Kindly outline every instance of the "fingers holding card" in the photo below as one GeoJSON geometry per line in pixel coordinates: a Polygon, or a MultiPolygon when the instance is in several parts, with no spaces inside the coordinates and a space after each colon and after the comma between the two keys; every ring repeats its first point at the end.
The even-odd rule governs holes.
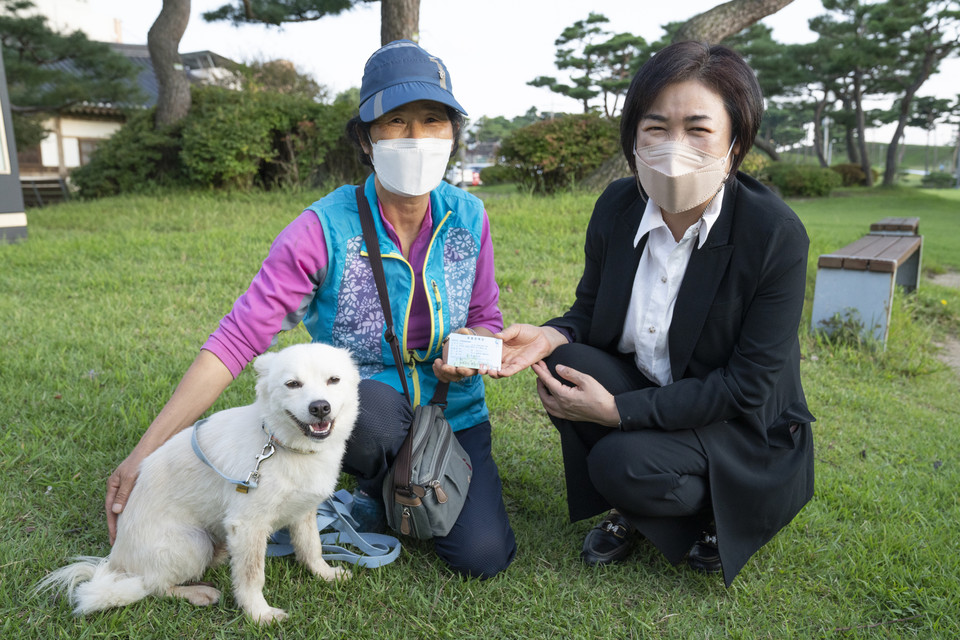
{"type": "Polygon", "coordinates": [[[449,335],[449,339],[446,364],[456,367],[479,369],[484,366],[489,370],[499,370],[501,366],[502,350],[502,339],[483,336],[453,333],[449,335]]]}

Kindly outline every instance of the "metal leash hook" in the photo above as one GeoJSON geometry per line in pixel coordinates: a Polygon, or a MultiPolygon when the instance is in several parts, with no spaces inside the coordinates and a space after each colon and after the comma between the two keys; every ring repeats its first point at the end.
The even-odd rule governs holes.
{"type": "Polygon", "coordinates": [[[256,466],[249,474],[244,485],[239,485],[235,488],[238,492],[247,493],[249,488],[257,488],[260,475],[259,469],[263,462],[275,454],[276,448],[269,439],[264,445],[260,454],[256,456],[256,466]]]}

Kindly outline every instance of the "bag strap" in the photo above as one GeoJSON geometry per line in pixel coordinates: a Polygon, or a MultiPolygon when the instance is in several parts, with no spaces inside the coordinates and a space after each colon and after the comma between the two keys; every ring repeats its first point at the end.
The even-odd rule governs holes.
{"type": "MultiPolygon", "coordinates": [[[[379,249],[379,241],[375,228],[372,212],[363,191],[363,187],[359,185],[356,189],[356,194],[364,240],[366,244],[373,274],[386,323],[385,338],[390,345],[404,392],[408,399],[412,403],[402,365],[403,359],[398,338],[394,331],[392,316],[382,259],[379,249]]],[[[445,406],[449,383],[441,382],[437,386],[430,403],[445,406]]]]}
{"type": "MultiPolygon", "coordinates": [[[[391,346],[398,373],[406,396],[412,406],[412,402],[403,368],[403,359],[397,335],[395,334],[384,270],[372,212],[362,186],[357,186],[356,196],[364,240],[366,245],[386,324],[384,337],[391,346]]],[[[412,427],[394,461],[394,488],[409,492],[412,458],[413,431],[412,427]]],[[[445,406],[449,383],[442,382],[437,385],[431,403],[445,406]]]]}
{"type": "Polygon", "coordinates": [[[377,235],[371,210],[361,185],[355,189],[364,240],[366,244],[371,266],[386,324],[384,336],[391,348],[404,392],[409,402],[412,402],[403,368],[403,358],[398,339],[395,333],[382,259],[379,247],[379,240],[377,235]]]}

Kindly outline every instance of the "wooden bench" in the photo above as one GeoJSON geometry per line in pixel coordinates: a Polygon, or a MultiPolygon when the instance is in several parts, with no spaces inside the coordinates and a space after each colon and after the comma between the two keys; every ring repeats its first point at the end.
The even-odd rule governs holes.
{"type": "Polygon", "coordinates": [[[819,257],[811,324],[814,330],[832,331],[831,321],[839,314],[843,321],[855,311],[863,325],[862,333],[886,344],[894,291],[898,285],[908,292],[916,290],[919,284],[922,250],[922,236],[917,235],[919,218],[888,218],[872,224],[870,234],[836,251],[819,257]]]}
{"type": "Polygon", "coordinates": [[[870,235],[876,235],[917,236],[919,231],[919,217],[889,217],[870,224],[870,235]]]}

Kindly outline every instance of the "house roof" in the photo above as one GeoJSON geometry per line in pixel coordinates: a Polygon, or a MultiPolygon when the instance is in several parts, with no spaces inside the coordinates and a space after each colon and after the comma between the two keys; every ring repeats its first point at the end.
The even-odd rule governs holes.
{"type": "MultiPolygon", "coordinates": [[[[156,104],[159,91],[157,80],[150,57],[147,45],[141,45],[108,43],[112,50],[123,55],[139,69],[137,83],[142,93],[142,100],[134,104],[120,105],[109,103],[83,103],[75,105],[69,109],[69,113],[105,117],[115,116],[122,113],[122,108],[150,108],[156,104]]],[[[208,77],[204,70],[218,69],[231,70],[239,66],[235,61],[211,51],[200,51],[180,54],[189,79],[193,82],[204,82],[208,77]]],[[[69,72],[77,72],[72,62],[68,60],[53,65],[69,72]]]]}

